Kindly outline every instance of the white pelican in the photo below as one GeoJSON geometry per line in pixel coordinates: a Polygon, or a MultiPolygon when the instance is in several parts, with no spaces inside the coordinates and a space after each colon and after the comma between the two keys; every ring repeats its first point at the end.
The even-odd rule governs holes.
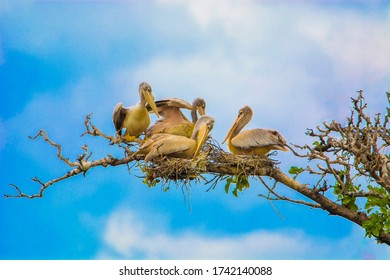
{"type": "Polygon", "coordinates": [[[246,124],[250,121],[253,115],[253,111],[248,105],[239,110],[238,116],[229,131],[223,142],[224,144],[228,139],[228,148],[233,154],[244,155],[253,155],[255,154],[265,156],[270,150],[275,150],[288,151],[285,140],[279,132],[271,129],[260,129],[260,128],[241,131],[246,124]]]}

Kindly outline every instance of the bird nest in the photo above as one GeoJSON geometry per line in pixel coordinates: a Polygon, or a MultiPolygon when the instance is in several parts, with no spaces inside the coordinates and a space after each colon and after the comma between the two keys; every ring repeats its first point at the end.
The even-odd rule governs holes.
{"type": "Polygon", "coordinates": [[[204,145],[200,154],[195,160],[165,157],[155,159],[151,162],[140,167],[145,175],[145,183],[150,186],[153,186],[160,182],[167,183],[172,181],[177,182],[181,181],[185,184],[195,180],[199,181],[204,180],[210,182],[203,176],[207,173],[219,178],[230,176],[244,175],[246,176],[263,174],[266,168],[274,168],[277,162],[266,157],[256,156],[241,156],[225,152],[213,138],[209,137],[207,141],[204,145]]]}

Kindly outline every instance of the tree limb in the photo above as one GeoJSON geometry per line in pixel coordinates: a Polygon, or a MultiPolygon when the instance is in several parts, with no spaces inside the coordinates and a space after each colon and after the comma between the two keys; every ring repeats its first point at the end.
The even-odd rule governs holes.
{"type": "MultiPolygon", "coordinates": [[[[51,140],[45,131],[41,130],[30,139],[35,140],[41,138],[57,150],[57,157],[71,169],[61,176],[45,182],[35,177],[31,179],[41,187],[37,194],[25,194],[16,184],[10,184],[17,194],[4,194],[8,198],[41,198],[50,186],[80,174],[85,175],[90,168],[125,165],[135,162],[145,175],[144,183],[151,187],[160,182],[181,181],[185,184],[194,180],[202,180],[211,185],[209,190],[215,188],[218,182],[229,180],[229,177],[241,178],[251,176],[259,178],[269,195],[259,195],[271,201],[280,200],[326,210],[329,214],[340,216],[365,228],[367,236],[375,236],[378,241],[390,245],[390,164],[389,155],[381,153],[390,145],[390,133],[388,127],[390,120],[389,112],[383,119],[379,114],[372,120],[365,112],[367,106],[360,91],[357,99],[352,99],[353,109],[346,125],[334,121],[318,126],[316,131],[309,129],[306,134],[317,139],[312,145],[298,145],[288,146],[295,156],[308,159],[311,164],[304,168],[292,167],[288,173],[296,175],[292,178],[280,170],[277,162],[266,157],[253,156],[245,157],[226,153],[217,142],[210,137],[196,160],[168,158],[159,158],[149,163],[143,162],[144,156],[137,154],[138,144],[126,143],[117,138],[104,133],[91,123],[91,115],[87,115],[84,123],[86,130],[81,136],[101,137],[124,151],[124,157],[118,158],[108,155],[102,158],[93,160],[87,145],[81,147],[83,151],[74,161],[64,157],[61,145],[51,140]],[[276,192],[275,188],[278,182],[306,197],[309,201],[289,198],[276,192]],[[297,178],[303,171],[318,179],[312,186],[300,183],[297,178]],[[274,180],[274,187],[270,187],[261,177],[266,176],[274,180]],[[363,210],[357,206],[356,200],[365,205],[363,210]],[[359,183],[359,178],[365,178],[366,186],[359,183]],[[206,173],[214,177],[209,180],[205,180],[206,173]],[[305,152],[300,154],[295,148],[305,152]]],[[[390,92],[387,96],[390,103],[390,92]]],[[[245,178],[245,184],[249,184],[245,178]]]]}

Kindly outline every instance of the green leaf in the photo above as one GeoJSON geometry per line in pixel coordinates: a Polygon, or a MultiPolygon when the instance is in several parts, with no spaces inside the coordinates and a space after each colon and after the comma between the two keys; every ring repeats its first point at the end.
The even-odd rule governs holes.
{"type": "Polygon", "coordinates": [[[233,176],[229,177],[226,179],[225,190],[226,194],[228,194],[231,186],[231,184],[237,184],[232,192],[234,196],[238,197],[238,192],[250,187],[248,176],[244,175],[236,175],[238,176],[233,176]]]}
{"type": "Polygon", "coordinates": [[[288,174],[291,174],[296,175],[292,178],[295,179],[296,179],[300,173],[301,173],[305,170],[304,169],[299,167],[293,166],[291,166],[288,172],[290,173],[288,174]]]}
{"type": "Polygon", "coordinates": [[[236,187],[233,191],[233,195],[236,197],[238,197],[238,188],[236,187]]]}
{"type": "Polygon", "coordinates": [[[245,188],[249,188],[250,186],[249,181],[247,176],[243,177],[242,176],[241,183],[245,188]]]}
{"type": "Polygon", "coordinates": [[[356,204],[356,198],[354,197],[343,197],[341,200],[342,204],[348,208],[349,209],[353,211],[358,211],[358,206],[356,204]]]}
{"type": "Polygon", "coordinates": [[[372,232],[373,235],[375,236],[379,236],[380,229],[378,228],[380,227],[375,227],[372,232]]]}
{"type": "Polygon", "coordinates": [[[341,176],[339,177],[346,175],[347,172],[344,170],[342,170],[338,172],[338,176],[341,176]]]}
{"type": "Polygon", "coordinates": [[[313,145],[317,147],[321,147],[322,146],[318,141],[314,141],[316,142],[313,142],[313,145]]]}
{"type": "Polygon", "coordinates": [[[149,188],[154,187],[160,182],[160,179],[156,179],[158,178],[151,180],[153,181],[149,181],[152,179],[150,177],[146,176],[143,180],[142,182],[148,186],[149,188]]]}
{"type": "Polygon", "coordinates": [[[343,197],[341,200],[343,205],[348,205],[350,202],[352,198],[350,197],[343,197]]]}
{"type": "Polygon", "coordinates": [[[350,209],[351,210],[357,212],[359,208],[358,207],[354,202],[353,204],[351,204],[349,205],[350,209]]]}
{"type": "Polygon", "coordinates": [[[233,177],[230,177],[226,180],[225,189],[226,194],[230,193],[229,192],[230,186],[233,181],[233,177]]]}
{"type": "Polygon", "coordinates": [[[246,188],[249,188],[250,187],[248,179],[248,177],[244,175],[238,175],[237,180],[237,184],[236,182],[237,188],[241,191],[242,191],[246,188]]]}
{"type": "Polygon", "coordinates": [[[339,184],[336,183],[334,187],[334,194],[339,196],[338,197],[340,200],[340,195],[342,198],[341,193],[341,187],[340,189],[339,184]]]}
{"type": "Polygon", "coordinates": [[[304,169],[299,167],[293,166],[291,166],[288,172],[289,172],[289,174],[297,175],[303,172],[304,170],[304,169]]]}
{"type": "Polygon", "coordinates": [[[372,220],[367,220],[362,223],[362,227],[366,230],[366,237],[370,237],[368,238],[372,237],[372,220]]]}

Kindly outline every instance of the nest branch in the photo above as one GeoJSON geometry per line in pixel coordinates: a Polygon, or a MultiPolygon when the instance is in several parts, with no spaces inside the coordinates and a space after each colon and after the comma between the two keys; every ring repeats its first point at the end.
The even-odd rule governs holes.
{"type": "MultiPolygon", "coordinates": [[[[356,99],[352,98],[353,109],[345,125],[335,121],[329,123],[325,122],[315,130],[309,128],[307,135],[316,139],[313,145],[305,145],[301,146],[293,144],[287,146],[295,156],[308,159],[313,165],[302,168],[295,168],[296,176],[292,178],[281,171],[278,167],[278,162],[267,157],[255,156],[242,156],[226,153],[211,136],[206,142],[199,156],[194,160],[170,158],[158,158],[149,163],[143,161],[143,157],[132,150],[137,144],[131,144],[121,141],[120,137],[107,135],[91,123],[91,115],[87,115],[84,122],[86,131],[80,136],[101,137],[124,151],[124,156],[116,158],[110,155],[99,159],[93,159],[93,154],[89,150],[87,145],[82,146],[82,153],[73,161],[63,155],[63,150],[61,146],[49,138],[45,130],[41,130],[34,136],[29,138],[34,140],[41,138],[57,150],[57,158],[65,164],[70,170],[61,176],[45,182],[36,177],[31,180],[39,185],[39,192],[31,195],[23,192],[20,187],[14,184],[10,184],[17,194],[6,194],[5,197],[34,198],[43,197],[44,193],[50,186],[80,174],[85,175],[90,168],[126,165],[129,171],[135,166],[139,166],[145,176],[144,182],[151,186],[157,182],[183,184],[183,186],[195,181],[202,181],[210,185],[209,190],[215,188],[219,181],[226,180],[229,176],[246,177],[252,176],[260,179],[269,195],[259,195],[271,201],[281,200],[326,210],[331,214],[343,217],[361,226],[371,219],[368,211],[364,212],[356,210],[357,206],[354,202],[357,198],[368,201],[374,198],[387,202],[390,191],[390,156],[382,152],[390,146],[390,133],[388,127],[390,120],[390,114],[383,116],[378,114],[372,119],[364,112],[367,107],[361,91],[356,99]],[[291,199],[277,192],[276,185],[280,183],[310,199],[310,201],[291,199]],[[311,187],[296,180],[300,172],[307,172],[313,176],[318,176],[318,181],[311,187]],[[366,178],[368,187],[363,188],[354,181],[362,177],[366,178]],[[330,189],[338,196],[335,202],[325,195],[330,189]],[[274,186],[268,185],[260,176],[268,176],[274,180],[274,186]],[[371,183],[376,183],[379,187],[372,187],[371,183]],[[349,198],[349,204],[345,202],[345,198],[349,198]],[[211,175],[211,179],[205,177],[211,175]]],[[[390,234],[382,230],[374,234],[380,241],[390,245],[390,234]]],[[[390,102],[390,93],[387,94],[390,102]]]]}
{"type": "Polygon", "coordinates": [[[164,157],[156,159],[150,163],[143,166],[142,170],[145,174],[147,183],[152,184],[154,180],[159,179],[164,181],[169,180],[187,182],[195,180],[199,181],[201,180],[208,184],[212,184],[213,188],[221,179],[227,176],[242,175],[248,176],[253,175],[259,176],[266,175],[271,168],[276,168],[276,162],[266,157],[252,156],[254,157],[244,157],[226,153],[213,138],[209,137],[202,150],[199,156],[194,160],[164,157]],[[208,180],[202,175],[207,174],[213,175],[212,179],[208,180]]]}

